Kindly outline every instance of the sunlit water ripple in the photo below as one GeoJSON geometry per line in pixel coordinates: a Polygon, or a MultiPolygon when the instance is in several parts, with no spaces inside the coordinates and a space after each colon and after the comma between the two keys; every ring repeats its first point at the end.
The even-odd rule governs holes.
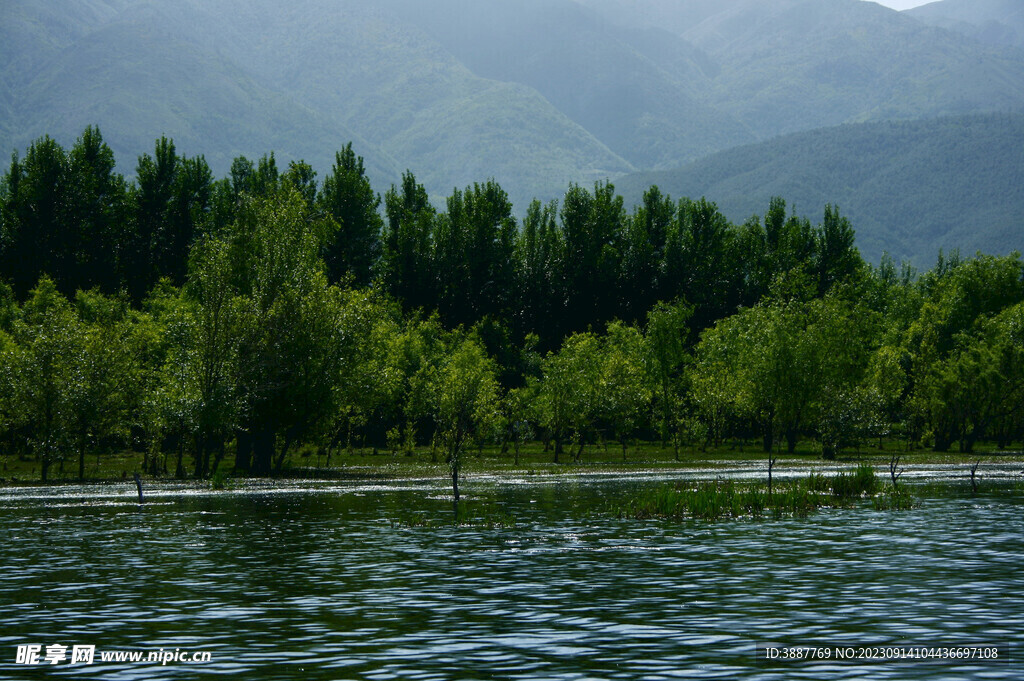
{"type": "Polygon", "coordinates": [[[232,673],[248,679],[667,679],[671,678],[1008,679],[1024,676],[1021,663],[930,664],[898,663],[765,666],[755,661],[754,643],[918,644],[1018,642],[1024,628],[1024,499],[1012,482],[994,483],[976,497],[961,483],[948,493],[930,492],[914,511],[882,512],[867,508],[827,510],[803,519],[703,523],[623,520],[603,509],[663,474],[618,480],[608,476],[507,480],[482,477],[465,484],[481,514],[498,513],[515,518],[514,527],[418,527],[410,519],[443,518],[451,506],[441,482],[287,484],[218,494],[173,484],[153,488],[141,508],[124,485],[4,490],[0,498],[0,678],[76,675],[100,679],[152,679],[232,673]],[[45,670],[13,665],[18,644],[95,644],[98,650],[209,650],[210,663],[58,665],[45,670]]]}

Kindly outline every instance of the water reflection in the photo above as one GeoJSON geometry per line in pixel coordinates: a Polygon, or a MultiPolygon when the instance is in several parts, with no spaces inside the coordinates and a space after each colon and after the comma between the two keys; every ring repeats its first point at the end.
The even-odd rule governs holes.
{"type": "Polygon", "coordinates": [[[99,650],[210,650],[213,660],[207,665],[108,663],[60,670],[101,679],[151,679],[232,673],[255,679],[342,678],[668,679],[673,678],[1020,678],[1019,665],[805,665],[781,668],[755,665],[754,642],[959,643],[1016,641],[1024,630],[1024,504],[1019,493],[990,484],[987,492],[974,498],[961,485],[944,494],[933,493],[912,511],[828,510],[804,519],[703,524],[622,520],[601,512],[582,516],[574,508],[600,509],[660,474],[617,481],[608,476],[512,481],[477,477],[471,490],[479,506],[515,516],[515,528],[406,526],[392,521],[412,515],[443,516],[450,506],[441,482],[295,484],[214,494],[187,485],[147,490],[147,505],[131,504],[132,489],[90,487],[9,491],[0,497],[0,566],[0,677],[27,671],[10,666],[18,643],[96,644],[99,650]]]}

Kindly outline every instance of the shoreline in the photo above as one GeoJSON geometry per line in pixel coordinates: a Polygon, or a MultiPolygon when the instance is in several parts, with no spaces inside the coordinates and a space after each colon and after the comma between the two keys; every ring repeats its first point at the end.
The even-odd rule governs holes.
{"type": "MultiPolygon", "coordinates": [[[[304,492],[322,490],[428,485],[444,488],[451,483],[447,465],[419,462],[386,463],[330,468],[290,469],[281,475],[266,477],[226,476],[224,487],[216,488],[207,480],[143,476],[147,496],[181,493],[261,493],[304,492]]],[[[463,469],[463,479],[466,485],[477,483],[522,485],[567,482],[595,483],[621,481],[647,482],[724,479],[742,481],[757,481],[768,476],[767,461],[760,458],[720,458],[699,463],[677,462],[675,466],[637,462],[633,465],[618,463],[558,464],[520,466],[470,465],[463,469]]],[[[977,473],[979,480],[1003,484],[1024,481],[1024,454],[1011,453],[997,456],[964,457],[958,462],[943,460],[901,462],[902,481],[910,484],[970,482],[971,465],[980,458],[977,473]]],[[[0,496],[20,497],[31,490],[55,493],[41,495],[47,498],[92,490],[120,490],[115,495],[134,498],[136,494],[135,479],[128,477],[78,480],[52,480],[45,483],[35,480],[0,480],[0,496]]],[[[780,459],[773,469],[773,477],[780,480],[805,477],[812,473],[832,474],[855,469],[859,463],[871,463],[880,479],[888,479],[888,462],[874,456],[873,461],[862,458],[836,461],[808,460],[801,458],[780,459]]]]}

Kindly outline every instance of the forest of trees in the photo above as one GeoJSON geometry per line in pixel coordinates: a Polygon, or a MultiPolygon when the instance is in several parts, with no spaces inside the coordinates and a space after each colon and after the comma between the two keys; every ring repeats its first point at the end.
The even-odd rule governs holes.
{"type": "Polygon", "coordinates": [[[133,181],[125,181],[98,129],[88,128],[69,150],[45,137],[14,157],[0,184],[0,452],[38,460],[43,480],[67,465],[84,477],[86,456],[130,449],[143,453],[147,471],[206,477],[230,460],[239,472],[264,475],[282,469],[302,446],[333,453],[356,446],[407,450],[426,446],[450,460],[456,483],[460,458],[470,443],[491,442],[510,452],[529,439],[549,442],[555,461],[572,461],[591,442],[657,440],[674,448],[715,446],[728,439],[755,439],[768,450],[812,441],[826,458],[865,441],[969,452],[983,439],[1004,448],[1024,439],[1024,263],[1019,256],[942,257],[923,275],[886,258],[875,268],[857,254],[851,224],[831,205],[818,225],[788,213],[783,199],[772,200],[764,215],[734,226],[706,199],[675,201],[652,186],[630,213],[610,183],[570,187],[561,202],[533,203],[518,221],[505,191],[493,180],[454,190],[439,211],[411,172],[381,197],[370,186],[361,160],[347,144],[322,182],[303,161],[279,170],[274,156],[235,160],[228,178],[215,179],[203,157],[181,157],[167,138],[138,160],[133,181]]]}

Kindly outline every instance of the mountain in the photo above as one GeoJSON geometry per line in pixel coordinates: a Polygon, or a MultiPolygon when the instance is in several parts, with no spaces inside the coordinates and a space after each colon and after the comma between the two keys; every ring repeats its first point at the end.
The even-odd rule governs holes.
{"type": "Polygon", "coordinates": [[[301,0],[285,6],[275,0],[211,0],[202,6],[223,19],[244,15],[236,34],[241,38],[220,44],[226,56],[248,68],[252,76],[323,114],[328,120],[355,131],[369,143],[365,156],[377,150],[396,160],[400,169],[410,168],[435,196],[446,196],[452,188],[493,177],[503,185],[517,204],[525,206],[532,197],[554,198],[572,181],[586,182],[634,169],[582,126],[566,116],[537,92],[523,85],[479,76],[423,31],[413,18],[384,2],[301,0]],[[253,34],[259,25],[261,41],[245,39],[253,34]]]}
{"type": "Polygon", "coordinates": [[[286,6],[265,1],[215,0],[198,4],[128,0],[106,3],[96,0],[94,11],[75,20],[28,2],[2,8],[6,33],[33,36],[0,48],[3,70],[0,106],[7,103],[0,148],[22,149],[41,135],[50,134],[68,146],[87,124],[98,124],[127,174],[132,172],[136,155],[152,149],[154,138],[166,133],[183,153],[204,153],[216,174],[225,174],[233,157],[274,151],[281,163],[301,157],[325,174],[336,151],[349,140],[366,159],[369,176],[380,190],[398,179],[402,170],[410,167],[438,198],[470,182],[495,176],[524,207],[532,197],[554,198],[571,182],[589,182],[634,168],[529,87],[478,77],[420,31],[371,3],[306,0],[286,6]]]}
{"type": "MultiPolygon", "coordinates": [[[[51,5],[52,17],[32,2],[5,8],[5,33],[31,36],[5,65],[3,81],[11,86],[12,98],[3,145],[8,151],[24,149],[31,141],[47,133],[68,147],[88,124],[98,124],[125,173],[133,172],[137,155],[152,151],[154,139],[163,134],[173,137],[180,153],[204,155],[216,173],[225,174],[236,155],[256,157],[273,150],[282,161],[305,158],[326,169],[333,158],[333,149],[324,145],[328,139],[336,149],[351,139],[360,144],[363,138],[348,128],[332,124],[320,113],[260,83],[212,47],[176,25],[174,8],[128,1],[88,3],[89,12],[73,21],[51,5]]],[[[369,172],[383,182],[397,176],[397,170],[382,153],[370,157],[369,172]]]]}
{"type": "Polygon", "coordinates": [[[1019,0],[942,0],[907,10],[906,14],[922,22],[959,32],[988,44],[999,44],[1024,48],[1024,4],[1019,0]]]}
{"type": "Polygon", "coordinates": [[[707,198],[715,202],[736,223],[765,212],[773,195],[785,198],[793,211],[819,222],[825,203],[837,204],[856,230],[858,247],[868,261],[877,262],[884,251],[924,268],[932,265],[939,249],[999,253],[1024,250],[1024,235],[1019,218],[1024,212],[1024,145],[1007,141],[1024,139],[1024,114],[993,114],[922,121],[855,124],[789,135],[766,142],[728,150],[676,170],[633,174],[616,180],[616,187],[630,206],[638,202],[651,184],[674,197],[707,198]]]}
{"type": "Polygon", "coordinates": [[[712,80],[716,66],[702,52],[669,31],[615,26],[570,0],[519,0],[515,2],[481,2],[477,0],[383,0],[382,4],[413,23],[478,76],[498,81],[517,83],[535,90],[564,114],[581,125],[636,168],[671,166],[735,144],[755,141],[750,132],[727,113],[707,105],[700,97],[712,80]]]}
{"type": "Polygon", "coordinates": [[[923,23],[909,16],[874,3],[855,0],[729,0],[680,4],[690,9],[673,22],[670,0],[579,0],[617,22],[627,13],[632,24],[668,26],[707,55],[719,68],[703,101],[743,122],[760,140],[784,133],[854,122],[932,117],[986,111],[1021,110],[1024,106],[1024,54],[923,23]]]}
{"type": "Polygon", "coordinates": [[[46,133],[68,146],[91,123],[99,126],[127,175],[160,134],[172,137],[183,154],[204,153],[217,175],[226,173],[234,156],[275,152],[280,166],[300,157],[326,175],[336,150],[351,140],[379,191],[411,169],[436,200],[473,181],[496,178],[522,213],[531,198],[558,198],[570,182],[587,183],[643,170],[674,168],[728,148],[767,140],[782,134],[847,123],[1024,110],[1024,52],[858,0],[313,0],[7,0],[0,4],[0,154],[22,149],[46,133]]]}

